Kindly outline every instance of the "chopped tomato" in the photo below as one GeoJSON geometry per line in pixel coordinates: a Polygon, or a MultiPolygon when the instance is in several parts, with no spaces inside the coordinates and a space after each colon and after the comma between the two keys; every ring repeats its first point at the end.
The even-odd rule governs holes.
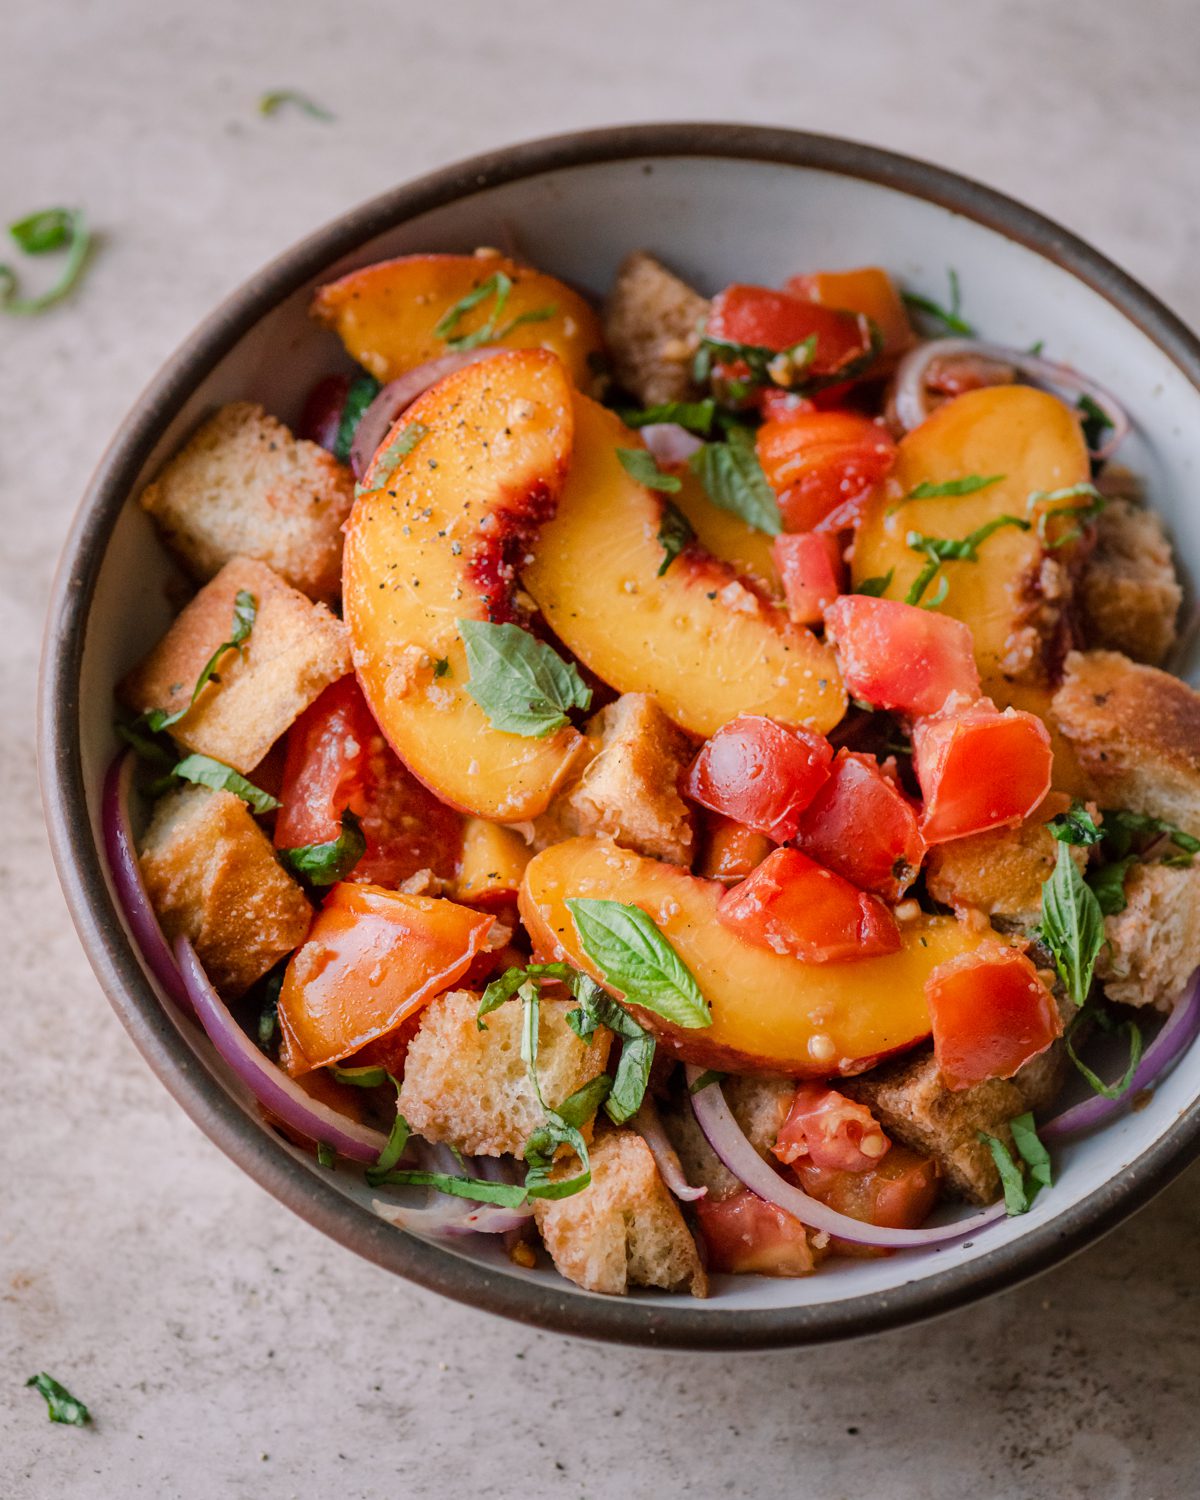
{"type": "Polygon", "coordinates": [[[789,1112],[772,1149],[775,1156],[787,1165],[803,1159],[821,1167],[856,1173],[863,1172],[877,1165],[890,1148],[891,1142],[868,1108],[822,1083],[810,1082],[798,1086],[789,1112]]]}
{"type": "MultiPolygon", "coordinates": [[[[800,412],[812,412],[818,409],[813,400],[775,386],[769,386],[758,392],[758,409],[764,421],[769,422],[785,420],[800,412]]],[[[829,395],[829,389],[823,394],[829,395]]]]}
{"type": "Polygon", "coordinates": [[[334,886],[313,922],[306,940],[290,959],[279,998],[278,1011],[284,1065],[293,1076],[336,1062],[397,1027],[466,973],[476,953],[483,948],[495,919],[444,899],[412,896],[378,887],[343,883],[334,886]]]}
{"type": "Polygon", "coordinates": [[[989,940],[975,951],[959,955],[934,969],[925,986],[931,1021],[935,1055],[942,1078],[950,1089],[964,1089],[986,1080],[1011,1078],[1023,1064],[1050,1046],[1062,1034],[1062,1023],[1055,997],[1042,982],[1031,960],[1018,950],[989,940]]]}
{"type": "Polygon", "coordinates": [[[1054,754],[1045,724],[1034,714],[1010,708],[1001,713],[985,698],[964,711],[917,720],[913,728],[914,769],[925,800],[920,832],[928,845],[1020,822],[1036,809],[1050,788],[1054,754]]]}
{"type": "Polygon", "coordinates": [[[918,874],[926,849],[919,827],[919,810],[874,757],[842,748],[830,767],[830,776],[802,815],[795,843],[813,859],[862,888],[892,901],[899,900],[918,874]]]}
{"type": "Polygon", "coordinates": [[[896,459],[896,445],[886,430],[872,419],[849,411],[801,411],[763,424],[757,432],[756,449],[762,470],[777,496],[786,531],[801,532],[816,530],[835,531],[856,525],[867,498],[891,471],[896,459]]]}
{"type": "Polygon", "coordinates": [[[833,752],[827,740],[817,732],[787,727],[761,715],[743,715],[723,726],[705,743],[689,770],[683,788],[685,794],[708,809],[727,816],[782,844],[794,836],[800,815],[826,779],[833,752]]]}
{"type": "Polygon", "coordinates": [[[438,800],[406,768],[385,741],[352,674],[329,686],[297,720],[288,733],[286,760],[274,835],[276,848],[288,848],[337,839],[343,811],[348,808],[360,818],[367,851],[348,878],[393,887],[425,867],[446,879],[455,875],[461,841],[461,817],[438,800]]]}
{"type": "Polygon", "coordinates": [[[743,879],[768,856],[772,848],[771,841],[763,834],[720,814],[710,814],[706,820],[705,835],[698,872],[702,877],[728,884],[733,884],[743,879]]]}
{"type": "Polygon", "coordinates": [[[867,320],[853,313],[827,308],[792,293],[753,285],[733,284],[713,299],[705,331],[715,338],[783,352],[815,336],[815,350],[800,376],[826,378],[853,371],[871,351],[871,330],[867,320]]]}
{"type": "Polygon", "coordinates": [[[841,592],[844,576],[841,548],[835,536],[829,533],[805,532],[780,535],[774,539],[773,556],[783,584],[789,616],[799,624],[815,624],[822,621],[825,610],[841,592]]]}
{"type": "Polygon", "coordinates": [[[815,1264],[804,1225],[792,1215],[745,1189],[734,1196],[717,1203],[702,1198],[696,1205],[698,1222],[704,1240],[709,1268],[716,1272],[786,1277],[807,1275],[813,1271],[815,1264]]]}
{"type": "Polygon", "coordinates": [[[847,1171],[823,1167],[807,1158],[798,1159],[792,1166],[797,1182],[805,1192],[842,1214],[879,1227],[908,1229],[920,1227],[934,1207],[938,1193],[938,1171],[935,1161],[897,1143],[882,1159],[864,1171],[847,1171]]]}
{"type": "Polygon", "coordinates": [[[928,715],[979,700],[981,690],[970,628],[938,612],[895,601],[851,593],[836,600],[826,612],[826,637],[833,642],[847,691],[875,707],[913,715],[928,715]]]}
{"type": "Polygon", "coordinates": [[[822,271],[790,278],[785,286],[789,292],[823,306],[847,310],[867,317],[874,323],[882,340],[881,360],[890,360],[904,351],[914,342],[914,333],[902,300],[889,274],[879,267],[865,267],[844,271],[822,271]]]}
{"type": "Polygon", "coordinates": [[[719,898],[718,921],[747,941],[813,964],[848,961],[897,951],[901,945],[898,927],[890,910],[876,897],[864,892],[795,849],[785,848],[775,850],[749,877],[719,898]]]}

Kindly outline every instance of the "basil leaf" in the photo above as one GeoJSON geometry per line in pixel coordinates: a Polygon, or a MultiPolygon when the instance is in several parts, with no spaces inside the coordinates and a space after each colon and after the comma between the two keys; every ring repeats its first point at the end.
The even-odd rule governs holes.
{"type": "Polygon", "coordinates": [[[902,299],[907,307],[925,314],[939,321],[948,331],[967,337],[975,336],[975,329],[960,316],[961,292],[958,275],[954,268],[949,268],[950,304],[948,308],[943,307],[931,298],[916,293],[902,292],[902,299]]]}
{"type": "Polygon", "coordinates": [[[649,489],[667,493],[677,493],[683,484],[678,476],[660,471],[652,454],[646,449],[617,448],[616,452],[621,465],[632,478],[649,489]]]}
{"type": "Polygon", "coordinates": [[[199,754],[190,754],[173,768],[171,775],[176,778],[215,789],[228,791],[249,804],[255,812],[261,814],[271,811],[280,805],[277,799],[257,787],[230,767],[210,757],[199,754]]]}
{"type": "MultiPolygon", "coordinates": [[[[1023,531],[1030,531],[1031,522],[1005,513],[985,523],[962,538],[943,538],[930,536],[911,529],[907,534],[906,543],[912,550],[924,553],[928,560],[913,582],[905,598],[905,603],[918,605],[926,589],[937,575],[942,564],[949,560],[978,562],[978,548],[987,538],[1000,529],[1011,526],[1023,531]]],[[[945,597],[946,590],[942,590],[941,598],[945,597]]]]}
{"type": "Polygon", "coordinates": [[[777,499],[758,461],[753,433],[744,427],[734,426],[728,430],[725,442],[705,443],[687,462],[713,503],[738,516],[752,526],[771,536],[781,534],[783,527],[777,499]]]}
{"type": "Polygon", "coordinates": [[[216,675],[217,666],[228,651],[240,648],[251,632],[257,614],[257,600],[249,591],[239,590],[235,597],[232,628],[230,638],[217,647],[200,673],[188,702],[183,708],[169,714],[162,710],[152,709],[143,714],[138,722],[145,723],[155,734],[178,722],[192,709],[201,693],[210,681],[221,681],[216,675]]]}
{"type": "MultiPolygon", "coordinates": [[[[780,351],[770,347],[739,342],[702,332],[700,348],[709,358],[732,364],[741,363],[749,368],[751,385],[773,384],[785,389],[810,388],[830,383],[828,379],[806,385],[799,377],[811,366],[817,352],[817,338],[815,333],[780,351]]],[[[837,378],[848,378],[852,367],[859,368],[861,361],[855,360],[837,378]]]]}
{"type": "Polygon", "coordinates": [[[177,751],[166,743],[157,741],[147,735],[141,734],[140,729],[144,721],[144,716],[140,716],[131,723],[117,721],[113,727],[119,738],[132,747],[139,757],[151,763],[167,768],[173,767],[177,758],[177,751]]]}
{"type": "Polygon", "coordinates": [[[1123,858],[1106,863],[1090,871],[1087,877],[1087,884],[1096,897],[1102,916],[1106,917],[1118,914],[1126,909],[1125,884],[1128,870],[1137,860],[1137,855],[1128,855],[1123,858]]]}
{"type": "Polygon", "coordinates": [[[1089,847],[1099,843],[1105,835],[1083,803],[1075,801],[1067,811],[1052,818],[1047,825],[1048,831],[1060,842],[1076,846],[1089,847]]]}
{"type": "Polygon", "coordinates": [[[1016,1148],[1028,1169],[1028,1181],[1032,1183],[1032,1188],[1026,1187],[1027,1204],[1031,1205],[1040,1190],[1052,1186],[1052,1166],[1050,1156],[1037,1134],[1032,1113],[1026,1112],[1010,1120],[1010,1128],[1016,1148]]]}
{"type": "Polygon", "coordinates": [[[973,494],[1004,480],[1007,475],[999,474],[984,476],[973,474],[961,478],[939,483],[931,482],[922,482],[909,491],[896,506],[890,507],[893,511],[906,502],[934,498],[955,497],[973,494]]]}
{"type": "Polygon", "coordinates": [[[1088,394],[1084,393],[1077,401],[1076,407],[1083,415],[1082,429],[1088,449],[1094,451],[1102,446],[1104,433],[1114,428],[1114,424],[1108,412],[1088,394]]]}
{"type": "Polygon", "coordinates": [[[1106,809],[1103,813],[1103,833],[1105,841],[1119,857],[1129,853],[1136,837],[1151,834],[1167,836],[1178,849],[1189,855],[1200,853],[1200,839],[1162,819],[1124,809],[1106,809]]]}
{"type": "Polygon", "coordinates": [[[28,255],[38,255],[60,248],[69,242],[72,229],[72,217],[69,210],[62,208],[53,208],[34,212],[9,225],[9,233],[20,249],[28,255]]]}
{"type": "Polygon", "coordinates": [[[336,118],[332,113],[317,103],[307,94],[295,89],[282,89],[266,92],[260,98],[258,108],[261,115],[268,117],[273,116],[285,105],[292,105],[310,117],[325,122],[331,122],[336,118]]]}
{"type": "Polygon", "coordinates": [[[333,1148],[325,1142],[317,1142],[317,1159],[320,1166],[333,1170],[336,1165],[336,1154],[333,1148]]]}
{"type": "Polygon", "coordinates": [[[1085,1004],[1091,986],[1096,960],[1105,939],[1102,913],[1095,895],[1083,879],[1067,846],[1059,843],[1055,871],[1042,887],[1041,937],[1053,956],[1056,968],[1073,1003],[1080,1008],[1085,1004]]]}
{"type": "Polygon", "coordinates": [[[40,314],[66,297],[74,288],[82,273],[88,258],[92,242],[83,213],[78,210],[53,209],[29,216],[10,227],[10,232],[20,245],[22,235],[38,246],[31,253],[42,254],[53,248],[66,246],[66,256],[59,280],[43,293],[28,297],[18,296],[18,278],[10,266],[0,264],[0,311],[21,316],[40,314]],[[63,234],[51,230],[52,245],[48,242],[46,230],[29,230],[25,226],[48,215],[56,216],[54,221],[62,226],[63,234]]]}
{"type": "Polygon", "coordinates": [[[44,1371],[27,1379],[25,1385],[36,1389],[46,1401],[49,1421],[57,1423],[79,1426],[87,1425],[91,1420],[90,1412],[85,1404],[76,1398],[60,1383],[44,1371]]]}
{"type": "Polygon", "coordinates": [[[364,1174],[368,1183],[373,1187],[395,1185],[429,1186],[449,1195],[480,1202],[492,1203],[507,1207],[520,1207],[526,1200],[525,1188],[516,1184],[498,1183],[482,1179],[414,1169],[395,1169],[377,1174],[369,1167],[364,1174]]]}
{"type": "Polygon", "coordinates": [[[1107,502],[1093,484],[1085,482],[1065,488],[1051,491],[1032,491],[1027,498],[1027,509],[1031,512],[1039,505],[1079,497],[1087,497],[1087,504],[1073,507],[1055,506],[1040,513],[1037,522],[1037,533],[1047,550],[1056,550],[1083,536],[1083,527],[1105,509],[1107,502]],[[1077,525],[1051,538],[1047,532],[1051,522],[1070,516],[1078,517],[1077,525]]]}
{"type": "Polygon", "coordinates": [[[485,987],[476,1015],[478,1030],[487,1030],[482,1018],[516,995],[526,982],[542,978],[550,978],[567,981],[579,972],[565,962],[534,963],[524,967],[511,967],[485,987]]]}
{"type": "Polygon", "coordinates": [[[604,1026],[620,1037],[622,1042],[620,1057],[605,1106],[606,1112],[614,1123],[621,1124],[634,1115],[640,1107],[647,1087],[656,1047],[654,1036],[639,1025],[620,1004],[607,995],[589,976],[580,974],[574,988],[580,1003],[579,1008],[568,1013],[566,1020],[582,1041],[589,1041],[598,1026],[604,1026]]]}
{"type": "Polygon", "coordinates": [[[358,817],[347,807],[341,814],[341,830],[336,839],[277,850],[277,857],[290,872],[317,887],[326,887],[345,879],[365,855],[367,843],[358,817]]]}
{"type": "Polygon", "coordinates": [[[851,591],[856,594],[872,597],[883,597],[893,580],[895,571],[894,567],[889,569],[886,575],[875,576],[864,579],[851,591]]]}
{"type": "Polygon", "coordinates": [[[578,1129],[590,1121],[609,1096],[614,1081],[608,1074],[600,1073],[560,1103],[554,1112],[571,1128],[578,1129]]]}
{"type": "MultiPolygon", "coordinates": [[[[373,463],[372,488],[384,489],[391,481],[402,459],[407,456],[428,433],[428,428],[418,422],[409,422],[400,431],[387,448],[373,463]]],[[[362,491],[363,485],[356,485],[356,494],[362,491]]]]}
{"type": "Polygon", "coordinates": [[[582,1113],[587,1101],[577,1095],[568,1100],[572,1113],[571,1119],[546,1105],[542,1092],[537,1068],[540,1001],[536,985],[531,980],[522,985],[520,992],[524,1007],[521,1043],[521,1053],[537,1098],[545,1115],[545,1122],[533,1132],[525,1144],[523,1153],[527,1166],[524,1188],[527,1197],[554,1200],[572,1196],[586,1188],[591,1180],[589,1152],[578,1127],[586,1117],[582,1113]],[[556,1179],[552,1176],[556,1152],[559,1145],[566,1145],[580,1161],[580,1172],[573,1177],[556,1179]]]}
{"type": "Polygon", "coordinates": [[[663,559],[655,575],[661,577],[666,573],[671,564],[695,539],[696,534],[688,518],[671,502],[667,501],[664,505],[657,537],[658,542],[663,549],[663,559]]]}
{"type": "Polygon", "coordinates": [[[547,320],[555,315],[557,307],[553,305],[519,314],[501,327],[500,321],[515,283],[505,272],[496,272],[462,298],[440,319],[434,330],[434,336],[445,339],[448,348],[458,351],[471,350],[490,342],[500,341],[520,325],[547,320]],[[489,316],[479,328],[468,334],[457,334],[456,330],[463,316],[490,297],[495,299],[489,316]]]}
{"type": "Polygon", "coordinates": [[[1000,1139],[980,1130],[977,1137],[988,1145],[1000,1176],[1006,1209],[1009,1216],[1015,1216],[1025,1213],[1030,1206],[1031,1200],[1027,1195],[1022,1170],[1013,1159],[1008,1149],[1000,1139]]]}
{"type": "Polygon", "coordinates": [[[711,1010],[692,974],[649,916],[637,906],[610,900],[571,898],[566,902],[585,953],[602,971],[607,981],[622,993],[626,1000],[688,1029],[712,1025],[711,1010]]]}
{"type": "Polygon", "coordinates": [[[670,402],[640,409],[623,409],[618,412],[625,425],[635,429],[650,425],[665,424],[675,424],[700,436],[706,436],[712,431],[718,404],[710,398],[694,402],[670,402]]]}
{"type": "Polygon", "coordinates": [[[542,738],[569,723],[567,712],[573,708],[588,709],[593,694],[582,680],[575,666],[564,661],[553,649],[514,624],[461,619],[457,623],[465,644],[470,675],[466,690],[481,707],[495,729],[528,737],[542,738]]]}
{"type": "Polygon", "coordinates": [[[342,463],[348,463],[354,437],[363,416],[381,389],[380,382],[367,373],[355,378],[349,385],[339,419],[337,431],[332,451],[335,458],[342,463]]]}
{"type": "MultiPolygon", "coordinates": [[[[1096,1094],[1113,1101],[1126,1093],[1132,1082],[1142,1055],[1143,1041],[1141,1027],[1131,1018],[1115,1029],[1127,1032],[1129,1043],[1129,1054],[1127,1067],[1120,1080],[1114,1085],[1107,1084],[1087,1065],[1080,1059],[1075,1051],[1069,1032],[1064,1039],[1067,1052],[1071,1061],[1096,1094]]],[[[1112,1029],[1102,1012],[1082,1012],[1091,1016],[1106,1029],[1112,1029]]]]}
{"type": "Polygon", "coordinates": [[[697,1079],[689,1087],[689,1094],[694,1095],[713,1085],[720,1083],[727,1075],[724,1071],[709,1069],[701,1073],[697,1079]]]}

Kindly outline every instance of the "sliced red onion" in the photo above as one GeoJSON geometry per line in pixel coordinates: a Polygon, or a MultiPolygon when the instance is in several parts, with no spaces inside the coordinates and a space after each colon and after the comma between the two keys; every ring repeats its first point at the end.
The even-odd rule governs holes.
{"type": "Polygon", "coordinates": [[[702,440],[680,425],[673,423],[652,423],[641,427],[640,433],[647,447],[660,466],[671,467],[683,464],[704,445],[702,440]]]}
{"type": "Polygon", "coordinates": [[[1131,423],[1123,408],[1111,392],[1067,365],[1047,360],[1027,352],[980,340],[965,338],[946,338],[921,343],[903,357],[897,369],[892,395],[896,417],[907,432],[918,426],[930,415],[925,382],[930,366],[936,360],[972,355],[1011,365],[1032,384],[1078,399],[1085,395],[1104,411],[1112,425],[1104,442],[1091,452],[1096,459],[1108,459],[1131,430],[1131,423]]]}
{"type": "Polygon", "coordinates": [[[263,1054],[242,1029],[212,985],[189,940],[181,937],[174,946],[182,977],[196,1013],[219,1055],[252,1093],[261,1106],[286,1125],[311,1140],[327,1145],[337,1154],[356,1161],[375,1163],[387,1144],[387,1137],[378,1131],[354,1121],[310,1096],[263,1054]]]}
{"type": "Polygon", "coordinates": [[[1127,1108],[1138,1092],[1156,1083],[1167,1069],[1192,1043],[1200,1032],[1200,970],[1198,970],[1157,1034],[1144,1052],[1127,1089],[1116,1100],[1094,1094],[1038,1128],[1042,1140],[1060,1139],[1097,1126],[1127,1108]]]}
{"type": "Polygon", "coordinates": [[[678,1154],[668,1138],[653,1100],[647,1092],[636,1114],[629,1122],[646,1143],[652,1154],[661,1176],[672,1194],[681,1201],[691,1202],[707,1196],[707,1188],[690,1186],[686,1178],[678,1154]]]}
{"type": "MultiPolygon", "coordinates": [[[[507,1234],[524,1228],[533,1216],[532,1205],[510,1206],[473,1202],[428,1188],[425,1206],[411,1207],[378,1199],[372,1201],[373,1210],[396,1227],[432,1235],[455,1235],[468,1233],[507,1234]]],[[[414,1148],[420,1169],[454,1175],[464,1170],[446,1147],[416,1140],[414,1148]]],[[[466,1173],[492,1181],[510,1183],[515,1181],[515,1171],[508,1163],[492,1158],[466,1159],[466,1173]]]]}
{"type": "Polygon", "coordinates": [[[350,451],[350,464],[356,480],[361,480],[382,441],[396,420],[418,396],[442,379],[460,369],[503,352],[501,348],[489,345],[470,350],[453,352],[415,367],[384,386],[364,412],[355,432],[350,451]]]}
{"type": "Polygon", "coordinates": [[[960,1239],[1006,1216],[1004,1200],[951,1223],[914,1230],[877,1227],[835,1211],[786,1181],[758,1153],[742,1131],[727,1104],[718,1080],[692,1094],[691,1090],[703,1074],[698,1067],[686,1065],[690,1103],[697,1121],[713,1150],[731,1173],[756,1195],[784,1210],[809,1227],[855,1243],[891,1248],[925,1248],[960,1239]]]}
{"type": "Polygon", "coordinates": [[[187,1013],[193,1009],[185,985],[147,894],[141,872],[129,812],[129,798],[136,757],[132,748],[118,754],[107,771],[102,794],[101,825],[106,854],[119,902],[141,956],[162,988],[177,1007],[187,1013]]]}

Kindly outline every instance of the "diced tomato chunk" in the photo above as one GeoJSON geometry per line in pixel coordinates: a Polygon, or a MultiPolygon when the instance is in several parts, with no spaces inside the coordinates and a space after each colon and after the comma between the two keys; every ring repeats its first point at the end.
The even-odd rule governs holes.
{"type": "Polygon", "coordinates": [[[867,498],[891,471],[896,459],[896,445],[881,424],[856,413],[844,411],[801,411],[765,422],[757,431],[756,450],[762,470],[777,496],[786,531],[798,532],[818,530],[835,531],[856,525],[867,498]]]}
{"type": "Polygon", "coordinates": [[[826,307],[840,308],[866,316],[875,324],[882,338],[881,360],[890,360],[908,348],[914,340],[914,334],[904,304],[889,274],[879,267],[865,267],[842,271],[823,271],[790,278],[785,286],[789,292],[826,307]]]}
{"type": "Polygon", "coordinates": [[[929,845],[1020,822],[1035,810],[1050,789],[1053,761],[1051,738],[1042,720],[1034,714],[1010,708],[1001,713],[986,698],[963,711],[918,720],[913,727],[914,769],[925,801],[920,833],[929,845]]]}
{"type": "Polygon", "coordinates": [[[773,543],[773,556],[783,584],[789,616],[799,624],[815,624],[822,621],[825,610],[841,592],[844,576],[841,549],[835,536],[829,533],[806,532],[779,535],[773,543]]]}
{"type": "Polygon", "coordinates": [[[462,838],[460,816],[442,803],[411,774],[386,743],[354,677],[350,675],[329,686],[297,720],[287,735],[287,752],[274,835],[276,848],[289,848],[337,839],[343,811],[348,808],[360,818],[367,849],[349,879],[393,887],[426,867],[445,879],[454,877],[462,838]]]}
{"type": "Polygon", "coordinates": [[[718,920],[747,941],[813,964],[848,961],[894,952],[901,946],[898,927],[890,909],[876,897],[864,892],[795,849],[783,848],[775,850],[748,878],[722,895],[718,908],[718,920]]]}
{"type": "Polygon", "coordinates": [[[1030,959],[1017,949],[988,940],[975,951],[957,956],[936,968],[925,983],[931,1021],[935,1055],[942,1078],[951,1089],[964,1089],[989,1079],[1010,1079],[1024,1063],[1045,1050],[1062,1034],[1062,1020],[1053,994],[1043,983],[1030,959]]]}
{"type": "Polygon", "coordinates": [[[825,613],[827,636],[833,643],[848,692],[874,706],[916,716],[934,714],[978,700],[981,691],[971,632],[966,625],[943,614],[901,602],[852,593],[838,598],[825,613]]]}
{"type": "Polygon", "coordinates": [[[809,730],[785,727],[764,716],[743,715],[723,726],[705,743],[689,770],[683,787],[685,794],[703,806],[756,830],[780,844],[794,837],[800,816],[827,777],[833,750],[824,736],[809,730]]]}
{"type": "Polygon", "coordinates": [[[696,1205],[698,1222],[704,1240],[709,1268],[715,1272],[790,1277],[811,1274],[815,1264],[804,1225],[792,1215],[747,1190],[717,1203],[702,1198],[696,1205]]]}
{"type": "Polygon", "coordinates": [[[890,1148],[890,1141],[868,1107],[819,1082],[808,1082],[798,1087],[789,1112],[772,1149],[775,1156],[786,1164],[794,1164],[801,1158],[821,1167],[850,1172],[864,1172],[877,1165],[890,1148]]]}
{"type": "Polygon", "coordinates": [[[697,874],[727,884],[733,884],[743,879],[768,856],[773,846],[764,834],[719,814],[709,814],[705,821],[705,835],[697,874]]]}
{"type": "Polygon", "coordinates": [[[871,332],[867,320],[851,312],[827,308],[786,291],[734,283],[713,299],[705,331],[715,338],[778,351],[788,350],[814,336],[815,349],[801,376],[829,377],[854,368],[871,350],[871,332]]]}
{"type": "Polygon", "coordinates": [[[804,397],[776,386],[768,386],[758,392],[757,406],[764,422],[784,421],[801,412],[812,412],[818,409],[813,399],[804,397]]]}
{"type": "Polygon", "coordinates": [[[908,1229],[920,1227],[934,1207],[938,1194],[938,1170],[935,1161],[897,1143],[881,1160],[864,1171],[847,1171],[823,1167],[808,1159],[800,1158],[792,1166],[797,1182],[805,1192],[844,1215],[878,1227],[908,1229]]]}
{"type": "Polygon", "coordinates": [[[811,858],[860,887],[892,901],[899,900],[918,874],[927,847],[919,829],[919,810],[874,757],[842,748],[833,761],[829,777],[801,817],[795,841],[811,858]]]}

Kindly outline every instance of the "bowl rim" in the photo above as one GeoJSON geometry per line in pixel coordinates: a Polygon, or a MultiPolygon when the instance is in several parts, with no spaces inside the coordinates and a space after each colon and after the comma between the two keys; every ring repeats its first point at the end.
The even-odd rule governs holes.
{"type": "Polygon", "coordinates": [[[102,988],[143,1057],[194,1122],[262,1187],[319,1230],[370,1261],[457,1301],[538,1327],[589,1338],[648,1347],[727,1350],[796,1347],[879,1332],[941,1314],[1034,1276],[1089,1245],[1140,1207],[1200,1155],[1200,1099],[1193,1101],[1146,1151],[1072,1208],[979,1259],[891,1289],[809,1306],[740,1310],[683,1299],[668,1306],[580,1292],[486,1266],[395,1230],[295,1160],[202,1069],[158,998],[134,953],[109,891],[102,856],[88,816],[78,725],[84,645],[90,608],[111,532],[141,467],[194,388],[265,313],[338,259],[409,218],[498,185],[561,170],[633,159],[696,157],[757,161],[813,169],[881,185],[948,209],[1035,251],[1096,291],[1159,347],[1195,388],[1200,389],[1200,340],[1152,294],[1088,244],[1038,212],[948,169],[856,141],[787,129],[712,122],[689,122],[609,127],[534,139],[456,162],[370,199],[302,239],[242,284],[197,327],[143,389],[98,463],[71,524],[51,591],[38,691],[38,763],[52,855],[73,921],[102,988]]]}

